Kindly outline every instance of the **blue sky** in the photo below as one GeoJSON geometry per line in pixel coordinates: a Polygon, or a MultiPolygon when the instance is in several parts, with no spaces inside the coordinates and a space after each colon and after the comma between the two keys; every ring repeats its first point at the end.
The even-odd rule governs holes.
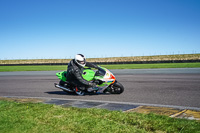
{"type": "Polygon", "coordinates": [[[0,60],[11,59],[40,59],[63,58],[73,58],[75,54],[80,53],[84,54],[90,58],[102,57],[139,56],[147,55],[200,53],[200,0],[0,0],[0,60]]]}

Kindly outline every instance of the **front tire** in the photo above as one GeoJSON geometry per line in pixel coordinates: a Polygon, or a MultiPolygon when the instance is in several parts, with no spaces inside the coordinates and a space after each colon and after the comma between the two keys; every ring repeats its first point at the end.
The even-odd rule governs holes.
{"type": "Polygon", "coordinates": [[[123,85],[120,83],[116,81],[115,83],[110,86],[110,93],[113,94],[119,94],[123,93],[124,89],[123,85]]]}

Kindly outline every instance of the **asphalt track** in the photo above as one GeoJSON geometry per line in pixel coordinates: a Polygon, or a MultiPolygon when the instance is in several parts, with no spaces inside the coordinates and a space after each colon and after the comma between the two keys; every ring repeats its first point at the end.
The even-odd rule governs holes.
{"type": "Polygon", "coordinates": [[[179,106],[195,108],[200,108],[200,68],[186,68],[176,69],[170,68],[172,69],[135,69],[115,70],[111,70],[116,77],[118,81],[124,85],[125,89],[124,93],[120,95],[103,95],[105,94],[95,95],[78,96],[76,95],[68,94],[54,87],[54,83],[59,81],[55,75],[56,71],[30,72],[0,72],[0,96],[12,96],[35,97],[62,98],[63,99],[75,99],[97,101],[107,101],[121,103],[132,103],[144,105],[153,105],[174,106],[179,106]]]}

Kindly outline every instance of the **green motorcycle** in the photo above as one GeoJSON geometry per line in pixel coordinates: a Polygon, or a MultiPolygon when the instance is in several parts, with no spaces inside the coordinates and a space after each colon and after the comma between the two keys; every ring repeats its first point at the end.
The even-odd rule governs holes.
{"type": "MultiPolygon", "coordinates": [[[[119,94],[121,94],[124,90],[124,88],[122,84],[118,82],[117,81],[114,75],[107,69],[103,67],[101,67],[96,71],[89,68],[84,70],[82,76],[84,79],[88,81],[97,83],[97,87],[95,89],[89,88],[86,89],[84,93],[98,93],[96,94],[102,93],[119,94]]],[[[68,82],[66,76],[67,71],[57,72],[56,74],[60,80],[59,84],[55,83],[55,87],[60,89],[66,92],[75,92],[75,90],[76,86],[73,85],[68,82]]]]}

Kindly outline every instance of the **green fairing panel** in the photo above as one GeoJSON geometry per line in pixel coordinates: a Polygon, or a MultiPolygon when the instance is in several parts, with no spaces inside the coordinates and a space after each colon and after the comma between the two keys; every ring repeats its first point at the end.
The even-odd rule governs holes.
{"type": "MultiPolygon", "coordinates": [[[[85,69],[83,72],[82,76],[83,78],[84,79],[88,81],[91,81],[95,79],[93,78],[97,79],[101,79],[104,77],[102,76],[95,76],[95,72],[93,70],[89,69],[85,69]]],[[[56,73],[56,74],[60,80],[65,81],[67,80],[65,76],[63,75],[66,75],[67,71],[64,71],[60,72],[56,73]]]]}
{"type": "Polygon", "coordinates": [[[93,70],[87,69],[85,70],[84,70],[82,75],[83,79],[84,79],[88,81],[90,81],[94,79],[95,72],[93,70]]]}
{"type": "MultiPolygon", "coordinates": [[[[92,70],[86,69],[85,71],[84,69],[82,76],[85,80],[90,81],[94,79],[95,72],[92,70]]],[[[56,73],[56,75],[60,80],[65,81],[67,80],[65,76],[64,76],[67,72],[68,71],[64,71],[56,73]]]]}
{"type": "Polygon", "coordinates": [[[60,80],[65,81],[67,80],[65,76],[64,76],[67,72],[68,71],[64,71],[56,73],[56,77],[57,75],[60,80]]]}

